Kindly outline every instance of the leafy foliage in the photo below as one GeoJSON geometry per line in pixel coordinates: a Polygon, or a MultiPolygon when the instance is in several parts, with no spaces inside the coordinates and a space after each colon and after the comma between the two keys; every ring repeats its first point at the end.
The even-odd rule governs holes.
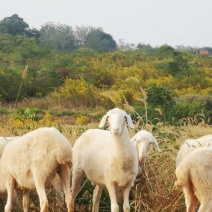
{"type": "Polygon", "coordinates": [[[65,51],[72,51],[76,49],[76,42],[74,34],[72,27],[68,26],[69,25],[57,24],[57,25],[51,22],[49,22],[42,26],[40,31],[41,37],[40,35],[39,40],[40,44],[53,50],[56,50],[64,52],[65,51]]]}
{"type": "Polygon", "coordinates": [[[113,51],[115,50],[117,46],[116,42],[112,37],[111,35],[106,33],[101,30],[97,29],[98,30],[93,30],[87,34],[87,36],[85,38],[85,46],[86,46],[93,49],[97,50],[101,52],[108,52],[113,51]]]}
{"type": "Polygon", "coordinates": [[[65,104],[67,101],[71,102],[72,106],[81,106],[79,105],[91,106],[96,104],[96,94],[95,87],[87,83],[83,80],[78,79],[76,80],[69,78],[68,77],[65,81],[64,86],[62,86],[57,90],[53,93],[53,97],[64,101],[65,104]]]}
{"type": "Polygon", "coordinates": [[[4,34],[19,35],[24,35],[26,31],[29,26],[26,22],[16,14],[15,14],[10,17],[7,17],[0,21],[0,33],[4,34]]]}
{"type": "Polygon", "coordinates": [[[163,87],[159,87],[153,84],[148,88],[147,93],[148,99],[147,97],[147,102],[156,107],[161,107],[165,109],[171,108],[175,103],[175,101],[170,91],[163,87]]]}

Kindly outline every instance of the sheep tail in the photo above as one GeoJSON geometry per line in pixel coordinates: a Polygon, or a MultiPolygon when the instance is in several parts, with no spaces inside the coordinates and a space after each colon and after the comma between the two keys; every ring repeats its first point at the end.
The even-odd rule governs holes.
{"type": "Polygon", "coordinates": [[[173,187],[175,188],[173,189],[177,189],[182,188],[183,184],[179,182],[176,180],[173,187]]]}
{"type": "Polygon", "coordinates": [[[60,163],[61,165],[65,165],[66,164],[70,166],[71,168],[72,166],[72,162],[70,158],[67,158],[63,159],[60,163]]]}

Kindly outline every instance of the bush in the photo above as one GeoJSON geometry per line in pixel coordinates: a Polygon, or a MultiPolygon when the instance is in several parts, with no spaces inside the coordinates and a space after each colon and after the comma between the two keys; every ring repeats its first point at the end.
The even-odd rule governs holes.
{"type": "Polygon", "coordinates": [[[55,98],[58,98],[59,101],[65,102],[68,100],[69,100],[71,105],[69,106],[96,106],[97,104],[97,96],[95,88],[93,85],[87,83],[85,80],[81,79],[74,80],[70,78],[67,78],[65,81],[64,85],[62,86],[51,95],[55,98]]]}

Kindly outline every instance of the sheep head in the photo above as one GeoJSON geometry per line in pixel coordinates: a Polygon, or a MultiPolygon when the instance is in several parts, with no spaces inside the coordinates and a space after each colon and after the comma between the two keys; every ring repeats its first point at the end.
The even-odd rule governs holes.
{"type": "Polygon", "coordinates": [[[107,112],[107,114],[103,116],[99,126],[99,128],[103,127],[108,121],[109,127],[110,132],[114,135],[120,135],[123,131],[123,130],[126,125],[127,124],[130,128],[134,128],[134,125],[130,116],[124,111],[118,108],[115,108],[107,112]]]}
{"type": "Polygon", "coordinates": [[[131,139],[135,146],[136,146],[138,154],[140,164],[144,163],[149,152],[151,150],[152,144],[154,144],[156,145],[159,152],[161,152],[161,151],[158,145],[157,141],[151,133],[145,130],[141,130],[131,139]]]}

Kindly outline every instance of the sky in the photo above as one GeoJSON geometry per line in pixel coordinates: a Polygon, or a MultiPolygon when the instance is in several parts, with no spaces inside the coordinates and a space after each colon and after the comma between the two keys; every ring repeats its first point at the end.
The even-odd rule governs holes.
{"type": "Polygon", "coordinates": [[[118,44],[120,39],[126,43],[139,44],[137,43],[149,44],[154,47],[160,46],[166,44],[175,47],[181,45],[195,47],[212,47],[212,0],[59,0],[0,0],[0,20],[11,15],[16,14],[23,19],[28,24],[30,28],[35,28],[39,30],[41,26],[49,22],[53,22],[56,24],[65,24],[73,27],[73,29],[77,26],[84,26],[101,27],[105,33],[111,34],[118,44]]]}

